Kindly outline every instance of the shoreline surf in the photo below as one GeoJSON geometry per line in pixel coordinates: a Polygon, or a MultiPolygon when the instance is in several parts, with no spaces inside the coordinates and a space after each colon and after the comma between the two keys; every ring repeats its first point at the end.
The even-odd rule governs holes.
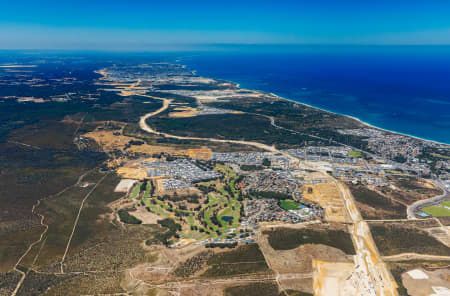
{"type": "MultiPolygon", "coordinates": [[[[444,145],[450,146],[450,143],[439,142],[439,141],[423,138],[416,136],[384,128],[379,127],[364,121],[357,117],[345,114],[332,111],[319,107],[309,104],[284,97],[276,94],[277,93],[270,92],[269,94],[273,95],[279,98],[293,103],[297,103],[305,106],[325,112],[339,115],[354,119],[355,120],[368,127],[390,133],[396,134],[413,138],[418,140],[435,143],[435,144],[444,145]]],[[[261,90],[256,90],[259,91],[261,90]]]]}

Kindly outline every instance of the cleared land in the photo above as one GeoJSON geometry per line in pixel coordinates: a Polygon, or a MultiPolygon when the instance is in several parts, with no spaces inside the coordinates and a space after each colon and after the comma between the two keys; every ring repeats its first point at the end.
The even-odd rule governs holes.
{"type": "Polygon", "coordinates": [[[434,271],[442,276],[442,273],[448,272],[450,266],[448,262],[430,261],[413,260],[405,262],[388,262],[387,264],[389,268],[391,273],[395,279],[398,285],[397,291],[400,296],[406,296],[431,295],[430,290],[429,291],[431,282],[425,280],[413,281],[408,274],[406,276],[406,272],[417,269],[419,269],[424,272],[430,277],[430,272],[434,273],[434,271]],[[422,291],[419,295],[415,293],[422,291]]]}
{"type": "Polygon", "coordinates": [[[331,262],[327,262],[315,260],[313,261],[314,275],[314,280],[313,287],[315,295],[355,295],[356,293],[355,289],[351,283],[348,279],[351,275],[354,269],[354,263],[331,262]]]}
{"type": "Polygon", "coordinates": [[[317,203],[324,208],[324,216],[327,221],[332,222],[348,222],[349,218],[347,213],[345,207],[344,201],[341,196],[338,188],[335,183],[328,182],[326,183],[322,183],[310,185],[303,186],[302,196],[306,199],[310,200],[317,203]]]}

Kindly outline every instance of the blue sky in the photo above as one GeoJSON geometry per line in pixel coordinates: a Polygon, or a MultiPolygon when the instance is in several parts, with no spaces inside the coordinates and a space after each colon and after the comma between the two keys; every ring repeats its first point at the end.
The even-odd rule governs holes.
{"type": "Polygon", "coordinates": [[[0,0],[0,48],[7,49],[21,48],[142,50],[156,48],[188,48],[201,44],[221,43],[270,44],[450,44],[450,1],[415,0],[367,1],[332,0],[296,1],[279,0],[275,1],[233,1],[198,1],[194,0],[184,1],[173,0],[169,1],[83,0],[74,1],[70,0],[18,0],[12,1],[0,0]]]}

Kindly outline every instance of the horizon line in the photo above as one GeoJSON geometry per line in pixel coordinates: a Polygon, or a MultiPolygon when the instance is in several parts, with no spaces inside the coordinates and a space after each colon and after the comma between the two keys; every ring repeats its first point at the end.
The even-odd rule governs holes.
{"type": "Polygon", "coordinates": [[[360,43],[362,44],[348,43],[194,43],[190,44],[180,43],[176,44],[172,43],[162,43],[160,44],[153,44],[148,46],[148,49],[137,49],[103,48],[62,48],[4,48],[0,47],[0,51],[73,51],[96,52],[150,52],[159,51],[157,52],[166,51],[205,51],[213,49],[212,47],[216,47],[229,48],[238,46],[241,47],[281,47],[291,48],[294,47],[320,47],[324,48],[329,47],[333,47],[337,48],[344,47],[360,48],[369,47],[432,47],[436,48],[439,47],[450,47],[450,43],[436,44],[382,44],[376,43],[370,44],[360,43]],[[211,48],[200,48],[202,47],[209,47],[211,48]]]}

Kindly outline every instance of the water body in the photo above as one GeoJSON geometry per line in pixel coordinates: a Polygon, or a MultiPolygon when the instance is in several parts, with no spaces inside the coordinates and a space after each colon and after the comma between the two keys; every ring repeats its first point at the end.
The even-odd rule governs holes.
{"type": "Polygon", "coordinates": [[[239,83],[241,87],[271,92],[286,98],[338,113],[356,117],[367,123],[386,129],[444,143],[450,143],[450,47],[446,46],[424,47],[426,46],[380,47],[342,47],[330,48],[318,47],[256,50],[252,49],[198,54],[182,58],[181,62],[196,70],[199,75],[229,80],[239,83]]]}

